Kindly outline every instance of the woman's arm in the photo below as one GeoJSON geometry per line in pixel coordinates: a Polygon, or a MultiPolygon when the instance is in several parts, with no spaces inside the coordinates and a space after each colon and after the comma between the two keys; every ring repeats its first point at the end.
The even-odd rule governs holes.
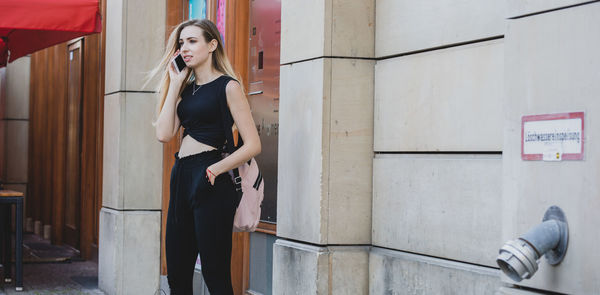
{"type": "Polygon", "coordinates": [[[156,136],[159,141],[165,143],[169,142],[176,134],[178,130],[180,123],[178,116],[176,114],[176,107],[180,99],[179,99],[174,103],[175,98],[178,93],[174,90],[170,90],[176,87],[172,85],[169,88],[169,92],[166,98],[165,102],[157,120],[156,125],[156,136]]]}
{"type": "Polygon", "coordinates": [[[180,125],[180,121],[177,115],[176,110],[177,105],[181,99],[178,95],[184,81],[183,81],[187,75],[189,68],[186,67],[183,71],[178,74],[175,72],[171,63],[168,67],[170,79],[170,82],[167,95],[163,106],[156,122],[156,136],[158,140],[164,143],[168,142],[176,135],[180,125]]]}
{"type": "MultiPolygon", "coordinates": [[[[261,146],[260,139],[250,109],[248,101],[242,91],[240,84],[236,82],[229,82],[226,87],[227,102],[235,123],[239,131],[244,143],[238,150],[224,159],[208,167],[207,170],[210,170],[215,175],[219,175],[234,168],[241,166],[245,162],[257,155],[261,152],[261,146]]],[[[211,175],[211,173],[207,173],[210,181],[213,185],[215,176],[211,175]]]]}

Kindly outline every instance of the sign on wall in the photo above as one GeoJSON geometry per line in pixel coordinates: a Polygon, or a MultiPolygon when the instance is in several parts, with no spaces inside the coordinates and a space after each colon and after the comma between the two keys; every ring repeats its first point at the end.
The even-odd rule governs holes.
{"type": "Polygon", "coordinates": [[[550,161],[573,160],[582,160],[584,148],[584,112],[567,113],[536,115],[523,116],[522,121],[521,154],[522,160],[537,160],[550,161]]]}

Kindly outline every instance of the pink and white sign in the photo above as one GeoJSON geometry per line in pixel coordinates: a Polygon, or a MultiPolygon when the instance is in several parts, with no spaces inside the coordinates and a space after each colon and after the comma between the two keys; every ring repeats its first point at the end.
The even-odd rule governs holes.
{"type": "Polygon", "coordinates": [[[550,161],[573,160],[582,160],[584,148],[584,112],[574,112],[568,113],[522,116],[521,154],[522,160],[539,160],[550,161]]]}

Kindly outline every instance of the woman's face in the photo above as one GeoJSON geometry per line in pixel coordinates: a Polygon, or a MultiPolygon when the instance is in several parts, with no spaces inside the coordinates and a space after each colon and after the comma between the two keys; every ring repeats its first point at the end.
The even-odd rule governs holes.
{"type": "Polygon", "coordinates": [[[215,50],[216,46],[216,40],[207,43],[204,38],[202,29],[193,25],[191,25],[184,28],[181,32],[179,42],[181,54],[188,67],[193,68],[205,63],[209,58],[209,53],[215,50]]]}

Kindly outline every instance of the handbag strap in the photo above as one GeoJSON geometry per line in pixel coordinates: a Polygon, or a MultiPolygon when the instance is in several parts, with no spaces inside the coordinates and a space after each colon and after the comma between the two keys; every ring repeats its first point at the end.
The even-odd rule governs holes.
{"type": "MultiPolygon", "coordinates": [[[[225,147],[225,151],[230,154],[234,153],[238,149],[234,144],[234,136],[232,130],[232,128],[234,121],[228,106],[227,104],[226,89],[226,85],[232,80],[237,82],[238,81],[228,76],[225,76],[226,78],[222,86],[222,99],[220,99],[223,127],[225,134],[226,142],[225,147]]],[[[234,178],[233,179],[236,191],[241,197],[242,191],[242,186],[241,184],[242,180],[239,174],[239,169],[237,168],[232,169],[234,178]]],[[[239,139],[238,143],[242,141],[239,139]]],[[[235,135],[239,138],[238,134],[235,135]]]]}

